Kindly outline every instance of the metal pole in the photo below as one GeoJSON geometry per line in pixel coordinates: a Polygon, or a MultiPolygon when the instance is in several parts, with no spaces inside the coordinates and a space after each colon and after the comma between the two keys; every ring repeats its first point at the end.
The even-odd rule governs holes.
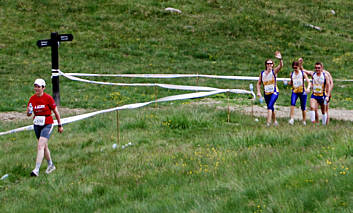
{"type": "Polygon", "coordinates": [[[59,71],[58,73],[59,67],[59,59],[58,50],[59,44],[58,39],[59,41],[59,36],[57,32],[53,32],[55,33],[51,33],[51,50],[52,70],[52,83],[53,97],[57,106],[60,106],[60,98],[59,79],[59,71]]]}

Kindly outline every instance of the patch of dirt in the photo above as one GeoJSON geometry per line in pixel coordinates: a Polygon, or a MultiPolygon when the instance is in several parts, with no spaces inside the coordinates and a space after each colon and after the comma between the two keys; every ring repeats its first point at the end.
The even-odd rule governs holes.
{"type": "MultiPolygon", "coordinates": [[[[26,120],[31,120],[33,116],[29,116],[29,118],[24,111],[23,113],[15,112],[0,112],[0,120],[8,122],[26,120]]],[[[65,117],[82,114],[89,111],[90,110],[82,109],[73,109],[61,107],[59,107],[59,112],[61,116],[61,117],[65,117]]]]}
{"type": "MultiPolygon", "coordinates": [[[[267,115],[267,109],[266,105],[258,106],[260,105],[254,105],[253,108],[250,106],[239,105],[235,105],[231,104],[229,107],[231,111],[236,111],[250,115],[253,113],[254,116],[259,117],[266,117],[267,115]]],[[[340,109],[336,108],[330,108],[329,111],[329,115],[331,119],[349,121],[353,121],[353,110],[340,109]]],[[[289,119],[290,110],[290,106],[279,106],[275,106],[276,117],[284,118],[288,118],[289,119]]],[[[201,101],[197,102],[194,103],[197,104],[201,104],[210,105],[219,104],[223,102],[212,100],[214,99],[208,99],[206,98],[201,101]]],[[[302,120],[302,113],[300,107],[296,107],[294,111],[294,119],[297,120],[302,120]]],[[[225,110],[228,108],[227,107],[221,106],[217,106],[216,108],[218,109],[225,110]]],[[[311,119],[310,118],[308,111],[308,107],[307,109],[307,119],[311,119]]],[[[320,119],[321,117],[321,111],[319,109],[320,115],[320,119]]]]}
{"type": "MultiPolygon", "coordinates": [[[[329,115],[331,119],[349,121],[353,121],[353,110],[337,109],[329,109],[329,115]]],[[[290,107],[284,106],[275,106],[276,117],[285,118],[289,118],[290,111],[290,107]]],[[[259,117],[266,117],[267,115],[267,108],[266,106],[262,106],[254,105],[253,108],[253,112],[254,116],[259,117]]],[[[252,111],[252,107],[250,106],[230,106],[230,109],[238,111],[251,115],[252,111]]],[[[297,120],[302,120],[302,113],[300,107],[296,107],[294,111],[294,119],[297,120]]],[[[309,114],[307,109],[307,119],[310,119],[309,114]]],[[[320,115],[321,118],[321,112],[319,109],[320,115]]]]}
{"type": "MultiPolygon", "coordinates": [[[[267,109],[265,105],[260,106],[258,105],[254,105],[253,108],[251,106],[235,105],[230,104],[230,111],[236,111],[250,115],[252,114],[257,117],[266,117],[267,113],[267,109]]],[[[353,110],[338,109],[337,108],[333,109],[329,109],[329,114],[331,118],[336,120],[353,121],[353,110]]],[[[8,122],[26,120],[31,120],[33,116],[27,117],[25,112],[21,113],[17,112],[0,112],[0,120],[3,121],[8,122]]],[[[79,109],[74,109],[59,107],[59,111],[62,118],[76,115],[83,114],[92,110],[83,109],[77,108],[79,109]]],[[[290,107],[284,106],[275,106],[276,112],[276,116],[282,118],[289,118],[290,107]]],[[[222,103],[221,101],[217,101],[212,99],[207,99],[207,98],[200,101],[195,102],[192,104],[207,105],[217,105],[222,103]]],[[[294,117],[297,120],[301,120],[302,116],[300,108],[296,106],[294,117]]],[[[221,106],[217,106],[216,109],[226,110],[228,107],[221,106]]],[[[307,119],[310,119],[309,115],[307,110],[307,119]]]]}

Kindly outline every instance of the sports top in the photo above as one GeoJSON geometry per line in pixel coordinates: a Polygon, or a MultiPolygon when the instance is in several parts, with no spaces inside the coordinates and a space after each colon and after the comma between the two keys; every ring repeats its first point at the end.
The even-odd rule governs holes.
{"type": "Polygon", "coordinates": [[[325,94],[325,90],[326,80],[324,72],[321,72],[320,77],[316,72],[312,75],[313,81],[313,95],[318,96],[324,96],[325,94]]]}
{"type": "Polygon", "coordinates": [[[279,91],[277,87],[276,80],[276,76],[273,69],[267,75],[264,69],[261,73],[261,80],[263,83],[264,87],[264,91],[265,95],[269,95],[279,91]]]}
{"type": "Polygon", "coordinates": [[[295,71],[294,70],[291,74],[292,86],[292,91],[295,93],[303,93],[305,91],[304,88],[304,75],[303,71],[299,71],[297,75],[295,71]]]}
{"type": "Polygon", "coordinates": [[[54,110],[56,106],[54,99],[49,95],[47,93],[43,93],[43,95],[41,96],[33,95],[30,99],[27,105],[28,107],[30,103],[31,103],[33,107],[33,111],[35,116],[45,116],[45,125],[48,124],[54,124],[53,119],[51,115],[51,110],[54,110]]]}

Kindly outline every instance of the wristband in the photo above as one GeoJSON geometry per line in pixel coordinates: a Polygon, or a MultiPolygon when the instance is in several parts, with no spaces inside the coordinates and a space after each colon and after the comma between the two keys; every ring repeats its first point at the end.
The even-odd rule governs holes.
{"type": "Polygon", "coordinates": [[[62,125],[60,124],[58,124],[58,127],[62,127],[62,125]]]}

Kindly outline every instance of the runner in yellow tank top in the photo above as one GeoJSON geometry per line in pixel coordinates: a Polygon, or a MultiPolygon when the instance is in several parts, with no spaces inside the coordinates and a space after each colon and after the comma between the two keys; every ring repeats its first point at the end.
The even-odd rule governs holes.
{"type": "Polygon", "coordinates": [[[280,70],[283,66],[283,62],[281,54],[279,51],[276,51],[275,56],[277,58],[280,60],[280,64],[275,68],[273,69],[274,63],[273,65],[273,60],[269,59],[265,61],[265,70],[264,70],[260,73],[259,78],[257,84],[257,95],[260,99],[261,100],[262,98],[261,91],[260,87],[262,82],[264,90],[264,95],[267,106],[267,126],[271,126],[271,119],[273,123],[276,127],[278,125],[275,114],[274,109],[274,105],[278,97],[278,90],[276,82],[277,75],[280,70]]]}
{"type": "MultiPolygon", "coordinates": [[[[324,72],[326,78],[329,82],[329,98],[326,105],[324,105],[326,114],[326,125],[328,125],[330,120],[329,111],[329,105],[331,100],[333,87],[334,85],[332,76],[329,71],[325,70],[323,65],[322,64],[323,70],[323,74],[324,72]]],[[[312,75],[314,72],[315,71],[310,71],[303,68],[303,58],[299,58],[298,60],[300,65],[300,69],[302,70],[309,75],[312,76],[312,75]]],[[[318,116],[318,112],[319,111],[315,110],[315,119],[318,123],[319,118],[318,116]]]]}
{"type": "Polygon", "coordinates": [[[314,112],[316,112],[319,104],[321,109],[322,115],[322,124],[325,125],[327,124],[327,110],[326,112],[327,107],[325,106],[329,102],[329,98],[331,95],[331,89],[332,91],[331,83],[332,79],[331,75],[328,75],[323,69],[323,65],[320,61],[315,64],[315,72],[306,70],[303,67],[303,59],[301,58],[299,59],[300,65],[300,67],[304,72],[312,77],[313,92],[311,96],[310,103],[310,114],[311,122],[314,123],[319,123],[318,114],[314,112]]]}

